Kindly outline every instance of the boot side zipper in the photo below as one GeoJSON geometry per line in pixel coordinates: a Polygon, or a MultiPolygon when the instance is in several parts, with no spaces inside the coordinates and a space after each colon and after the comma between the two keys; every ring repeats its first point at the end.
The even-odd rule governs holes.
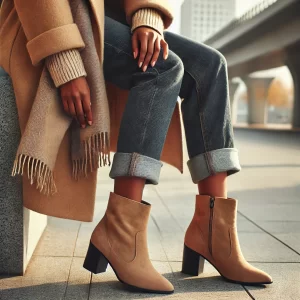
{"type": "Polygon", "coordinates": [[[209,251],[211,255],[212,256],[213,256],[212,251],[212,237],[213,223],[214,211],[214,207],[215,199],[214,197],[210,197],[210,211],[209,228],[209,251]]]}

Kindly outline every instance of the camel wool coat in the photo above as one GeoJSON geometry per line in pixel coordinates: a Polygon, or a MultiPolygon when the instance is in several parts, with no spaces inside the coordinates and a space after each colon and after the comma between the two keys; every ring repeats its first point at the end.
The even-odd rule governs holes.
{"type": "MultiPolygon", "coordinates": [[[[77,26],[74,22],[70,8],[69,0],[3,0],[0,17],[0,64],[11,77],[14,89],[19,116],[20,129],[23,134],[31,110],[46,57],[65,50],[74,49],[80,49],[85,46],[77,26]]],[[[54,172],[55,180],[58,192],[52,196],[46,196],[40,193],[29,181],[25,175],[23,179],[23,196],[24,206],[39,213],[57,217],[82,221],[93,221],[97,176],[97,172],[90,173],[87,178],[83,178],[77,181],[72,178],[72,164],[70,154],[70,132],[67,132],[61,144],[57,158],[54,172]]],[[[168,0],[110,0],[110,9],[112,6],[117,15],[126,15],[127,22],[130,24],[134,13],[141,8],[154,8],[161,12],[166,29],[172,22],[172,15],[168,0]]],[[[183,167],[182,156],[182,143],[180,113],[178,105],[174,112],[161,160],[172,165],[182,172],[183,167]]],[[[110,107],[111,129],[111,151],[115,153],[121,118],[126,104],[128,92],[117,89],[108,84],[107,89],[110,107]]],[[[96,48],[101,64],[103,60],[104,30],[104,0],[89,0],[92,10],[91,17],[96,48]]]]}

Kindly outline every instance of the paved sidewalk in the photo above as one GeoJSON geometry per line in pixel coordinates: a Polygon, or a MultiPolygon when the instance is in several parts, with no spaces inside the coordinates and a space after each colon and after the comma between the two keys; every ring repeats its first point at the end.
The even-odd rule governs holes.
{"type": "Polygon", "coordinates": [[[196,187],[191,183],[186,167],[184,175],[180,175],[176,170],[168,166],[163,167],[160,186],[147,186],[144,199],[153,203],[149,227],[149,241],[150,255],[156,268],[174,284],[176,292],[168,296],[136,294],[125,291],[110,268],[105,274],[92,275],[82,268],[84,258],[92,230],[105,211],[109,191],[112,190],[112,182],[108,178],[108,169],[100,171],[95,220],[93,224],[49,218],[49,224],[34,254],[25,276],[21,277],[6,278],[0,279],[0,300],[47,300],[66,299],[70,300],[123,299],[242,299],[273,299],[296,300],[300,299],[300,140],[299,133],[261,132],[239,129],[236,133],[237,142],[244,171],[229,179],[230,196],[239,199],[238,231],[243,252],[248,261],[268,272],[272,275],[274,282],[271,286],[250,287],[224,282],[212,266],[206,263],[205,273],[198,277],[190,278],[180,273],[184,232],[193,214],[196,187]]]}

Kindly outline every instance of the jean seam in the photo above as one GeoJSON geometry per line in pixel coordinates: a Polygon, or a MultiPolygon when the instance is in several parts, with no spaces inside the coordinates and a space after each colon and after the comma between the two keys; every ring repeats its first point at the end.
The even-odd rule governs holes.
{"type": "Polygon", "coordinates": [[[158,76],[156,79],[156,85],[153,95],[152,95],[150,103],[148,112],[145,124],[145,128],[143,133],[142,136],[141,142],[141,146],[142,148],[145,139],[147,128],[149,122],[151,111],[153,106],[154,98],[156,95],[158,88],[157,89],[158,76]]]}
{"type": "Polygon", "coordinates": [[[211,152],[207,152],[210,166],[211,175],[212,175],[216,174],[216,170],[215,172],[212,161],[212,157],[211,152]]]}
{"type": "Polygon", "coordinates": [[[135,154],[135,158],[133,166],[133,175],[135,175],[136,167],[138,163],[139,158],[138,154],[135,154]]]}
{"type": "Polygon", "coordinates": [[[186,70],[185,70],[193,79],[195,82],[195,86],[197,94],[197,99],[198,109],[200,125],[200,129],[202,133],[202,138],[204,146],[204,149],[206,153],[207,151],[207,144],[205,130],[203,126],[202,117],[201,108],[200,93],[198,84],[198,80],[194,77],[192,73],[186,70]]]}
{"type": "MultiPolygon", "coordinates": [[[[199,88],[198,84],[198,80],[194,77],[192,73],[186,70],[187,73],[192,77],[195,82],[195,86],[197,94],[197,100],[200,125],[200,129],[202,133],[202,138],[204,146],[205,153],[207,153],[208,154],[204,156],[207,164],[208,169],[211,174],[214,174],[214,172],[211,161],[210,160],[210,155],[208,149],[208,144],[206,134],[206,132],[203,120],[203,114],[201,110],[201,100],[199,88]]],[[[209,67],[210,67],[212,62],[210,62],[209,67]]]]}
{"type": "Polygon", "coordinates": [[[129,172],[128,172],[131,177],[134,173],[134,168],[136,167],[134,167],[136,159],[136,157],[135,153],[132,153],[130,160],[129,168],[129,172]]]}

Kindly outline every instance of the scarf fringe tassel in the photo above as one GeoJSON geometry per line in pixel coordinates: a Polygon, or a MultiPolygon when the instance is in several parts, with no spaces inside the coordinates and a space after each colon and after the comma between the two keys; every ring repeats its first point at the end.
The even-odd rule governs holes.
{"type": "Polygon", "coordinates": [[[57,190],[54,179],[53,173],[48,166],[39,160],[24,154],[19,154],[15,159],[12,172],[12,176],[21,175],[25,175],[26,172],[31,185],[36,184],[36,188],[43,194],[47,195],[47,196],[55,194],[57,190]]]}
{"type": "Polygon", "coordinates": [[[81,177],[87,177],[88,173],[93,172],[100,167],[108,165],[109,166],[111,165],[110,156],[110,146],[108,132],[102,132],[94,135],[89,138],[82,143],[82,148],[84,151],[84,158],[78,159],[73,159],[73,176],[77,181],[81,177]]]}
{"type": "MultiPolygon", "coordinates": [[[[77,181],[81,176],[87,177],[88,173],[92,172],[103,166],[110,165],[110,150],[108,132],[103,133],[99,133],[92,136],[87,140],[82,143],[84,151],[84,158],[75,160],[72,161],[73,171],[73,176],[77,181]]],[[[55,194],[57,190],[52,170],[45,164],[41,161],[25,154],[19,154],[15,159],[12,172],[12,176],[21,175],[27,176],[32,186],[36,182],[36,188],[43,194],[49,196],[55,194]]]]}

